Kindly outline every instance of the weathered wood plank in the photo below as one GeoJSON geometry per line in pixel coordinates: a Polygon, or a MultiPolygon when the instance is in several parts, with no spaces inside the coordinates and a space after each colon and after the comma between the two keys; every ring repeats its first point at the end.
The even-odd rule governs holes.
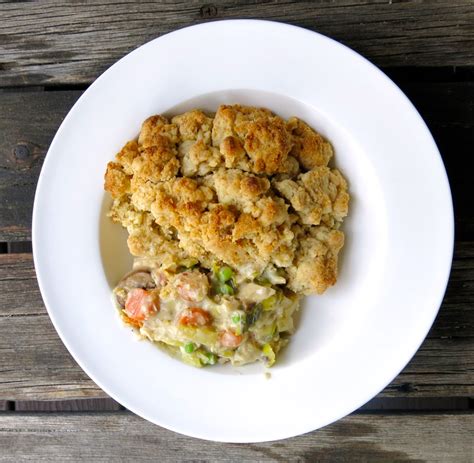
{"type": "Polygon", "coordinates": [[[16,413],[1,413],[0,418],[0,461],[72,462],[77,461],[133,461],[138,458],[142,461],[158,461],[162,462],[193,461],[322,462],[351,461],[378,462],[382,461],[399,462],[403,461],[424,462],[471,462],[474,458],[472,439],[474,431],[474,417],[473,413],[391,414],[378,415],[366,414],[352,415],[324,428],[305,435],[281,441],[255,444],[224,444],[189,438],[156,426],[128,412],[110,413],[38,414],[16,413]]]}
{"type": "Polygon", "coordinates": [[[279,0],[262,2],[225,0],[210,4],[204,1],[142,2],[103,0],[99,2],[63,2],[45,1],[38,3],[13,3],[0,5],[0,21],[2,28],[0,39],[0,86],[89,83],[116,60],[145,42],[171,31],[208,20],[246,18],[265,19],[286,22],[320,32],[348,45],[381,66],[419,66],[474,65],[474,4],[469,1],[457,0],[448,2],[388,1],[353,2],[348,0],[336,2],[289,1],[279,0]]]}
{"type": "MultiPolygon", "coordinates": [[[[31,239],[31,216],[34,193],[39,172],[46,152],[55,132],[66,113],[81,94],[79,91],[65,92],[14,92],[0,93],[0,105],[4,117],[0,118],[0,241],[27,240],[31,239]]],[[[471,153],[474,142],[474,82],[405,83],[400,85],[412,100],[426,120],[438,143],[448,171],[455,201],[457,226],[456,232],[459,239],[468,240],[474,238],[474,211],[470,199],[472,195],[472,184],[471,173],[474,169],[474,158],[471,153]]]]}
{"type": "MultiPolygon", "coordinates": [[[[88,397],[98,398],[107,397],[80,369],[60,341],[45,311],[38,288],[30,254],[0,254],[0,358],[0,400],[45,400],[88,397]]],[[[383,397],[468,397],[474,395],[474,312],[472,308],[474,297],[474,243],[458,243],[449,288],[437,320],[429,336],[408,366],[379,396],[383,397]]]]}
{"type": "Polygon", "coordinates": [[[44,92],[23,92],[14,94],[6,93],[0,93],[0,106],[2,110],[0,121],[0,241],[31,240],[31,218],[33,202],[37,181],[46,152],[58,127],[69,110],[81,93],[73,92],[48,93],[44,92]]]}

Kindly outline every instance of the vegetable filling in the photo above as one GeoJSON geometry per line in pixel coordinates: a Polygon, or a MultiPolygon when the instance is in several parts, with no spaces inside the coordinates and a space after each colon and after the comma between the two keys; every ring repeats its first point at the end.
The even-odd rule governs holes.
{"type": "Polygon", "coordinates": [[[179,262],[165,267],[152,259],[137,259],[134,270],[125,276],[114,290],[115,301],[124,322],[138,330],[141,336],[164,347],[167,351],[187,363],[197,367],[229,362],[236,366],[259,361],[268,366],[274,365],[276,355],[287,342],[294,330],[293,315],[300,305],[298,296],[284,287],[285,281],[274,268],[269,268],[256,280],[240,274],[227,265],[214,264],[211,271],[202,267],[196,262],[179,262]]]}

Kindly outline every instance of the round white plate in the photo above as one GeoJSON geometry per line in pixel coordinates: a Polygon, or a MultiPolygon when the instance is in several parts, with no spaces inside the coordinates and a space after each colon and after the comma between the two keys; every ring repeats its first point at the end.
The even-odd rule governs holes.
{"type": "Polygon", "coordinates": [[[71,110],[58,131],[45,160],[38,185],[33,214],[33,240],[35,264],[42,294],[55,328],[72,355],[91,378],[112,397],[137,414],[157,424],[183,434],[216,441],[253,442],[282,439],[320,428],[355,410],[379,392],[402,370],[421,344],[435,318],[447,284],[453,250],[453,213],[449,185],[439,152],[423,120],[402,92],[379,70],[355,52],[319,34],[280,23],[246,20],[213,22],[183,29],[151,41],[117,62],[88,89],[71,110]],[[339,282],[323,296],[307,298],[295,336],[267,380],[262,367],[194,369],[171,358],[147,342],[139,342],[119,321],[110,296],[111,288],[130,263],[122,229],[104,218],[109,201],[103,191],[103,176],[106,165],[126,141],[136,136],[143,120],[151,114],[176,112],[196,107],[214,110],[220,103],[238,103],[266,106],[284,117],[299,116],[328,137],[335,147],[335,164],[349,180],[351,197],[350,214],[345,223],[346,244],[341,257],[339,282]]]}

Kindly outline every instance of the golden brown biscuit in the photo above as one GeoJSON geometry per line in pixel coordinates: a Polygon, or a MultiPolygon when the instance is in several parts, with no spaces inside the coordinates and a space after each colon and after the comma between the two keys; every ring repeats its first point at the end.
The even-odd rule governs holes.
{"type": "Polygon", "coordinates": [[[223,159],[221,154],[218,149],[207,144],[205,144],[203,140],[193,141],[188,140],[181,143],[179,147],[179,156],[181,160],[181,175],[190,177],[195,176],[203,176],[213,172],[223,164],[223,159]]]}
{"type": "Polygon", "coordinates": [[[119,163],[115,162],[109,162],[107,166],[106,172],[104,176],[104,189],[110,193],[113,198],[118,198],[130,192],[130,182],[131,176],[126,175],[122,167],[119,163]]]}
{"type": "Polygon", "coordinates": [[[233,106],[220,106],[216,114],[212,134],[213,145],[219,147],[221,152],[224,156],[226,167],[234,167],[251,172],[268,174],[283,173],[297,174],[299,166],[296,160],[288,155],[293,145],[291,133],[287,129],[285,121],[264,108],[245,107],[238,105],[233,106]]]}
{"type": "Polygon", "coordinates": [[[291,205],[298,214],[302,224],[311,225],[319,225],[322,221],[326,224],[334,225],[334,221],[339,222],[347,215],[348,210],[349,196],[347,192],[347,183],[338,170],[325,167],[317,167],[303,174],[300,174],[296,180],[292,180],[288,179],[274,182],[274,188],[285,198],[289,201],[291,205]]]}
{"type": "Polygon", "coordinates": [[[308,170],[322,166],[326,166],[333,155],[333,150],[331,144],[304,122],[296,117],[293,117],[288,120],[287,126],[293,137],[293,146],[290,154],[297,159],[303,168],[308,170]]]}
{"type": "Polygon", "coordinates": [[[174,117],[172,119],[172,123],[178,127],[180,136],[180,141],[194,141],[201,140],[206,144],[210,144],[211,140],[211,134],[213,123],[213,119],[207,116],[204,112],[196,109],[174,117]]]}
{"type": "Polygon", "coordinates": [[[133,140],[128,142],[116,156],[116,162],[120,164],[123,168],[124,172],[128,175],[133,175],[132,163],[135,158],[139,156],[139,149],[138,144],[136,140],[133,140]]]}
{"type": "Polygon", "coordinates": [[[144,148],[158,144],[157,137],[164,137],[172,144],[176,144],[180,141],[178,127],[174,124],[170,123],[168,119],[160,115],[155,115],[146,119],[143,124],[138,139],[138,144],[144,148]]]}
{"type": "Polygon", "coordinates": [[[153,139],[154,144],[140,149],[140,154],[133,159],[131,167],[134,175],[141,178],[145,181],[149,181],[156,182],[170,179],[176,176],[179,170],[180,164],[177,156],[177,152],[166,137],[158,134],[153,139]]]}
{"type": "Polygon", "coordinates": [[[338,271],[337,266],[337,260],[338,254],[344,243],[344,235],[340,230],[336,230],[322,226],[318,227],[311,227],[305,230],[301,230],[297,235],[299,244],[293,265],[286,269],[289,278],[288,287],[295,292],[307,295],[315,293],[321,294],[329,287],[336,283],[338,271]]]}

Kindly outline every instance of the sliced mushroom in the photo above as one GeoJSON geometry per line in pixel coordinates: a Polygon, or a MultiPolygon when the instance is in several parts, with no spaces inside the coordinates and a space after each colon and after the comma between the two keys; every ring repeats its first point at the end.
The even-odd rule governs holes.
{"type": "Polygon", "coordinates": [[[148,290],[156,288],[156,285],[152,277],[150,270],[146,268],[137,268],[126,274],[120,281],[114,290],[115,300],[120,307],[124,308],[128,292],[132,289],[136,288],[140,288],[148,290]]]}

